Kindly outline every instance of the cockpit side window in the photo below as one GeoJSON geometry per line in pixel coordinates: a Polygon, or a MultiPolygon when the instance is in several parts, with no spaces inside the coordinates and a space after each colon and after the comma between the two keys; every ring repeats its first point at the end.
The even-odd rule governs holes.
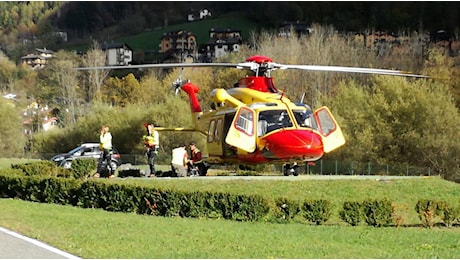
{"type": "Polygon", "coordinates": [[[316,125],[313,118],[312,117],[312,112],[309,110],[293,110],[294,115],[297,123],[300,127],[306,127],[316,129],[316,125]]]}

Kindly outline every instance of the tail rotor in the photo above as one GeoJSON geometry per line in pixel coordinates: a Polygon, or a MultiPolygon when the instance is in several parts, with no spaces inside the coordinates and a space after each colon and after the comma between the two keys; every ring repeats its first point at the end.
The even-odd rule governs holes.
{"type": "Polygon", "coordinates": [[[183,71],[185,69],[181,68],[181,71],[178,78],[172,83],[172,87],[175,93],[176,96],[184,84],[185,83],[182,79],[183,71]]]}

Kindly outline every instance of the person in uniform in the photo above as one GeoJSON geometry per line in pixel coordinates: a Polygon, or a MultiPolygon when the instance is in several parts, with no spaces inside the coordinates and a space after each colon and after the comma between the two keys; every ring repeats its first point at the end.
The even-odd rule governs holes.
{"type": "Polygon", "coordinates": [[[143,136],[143,138],[144,144],[146,148],[146,154],[149,167],[149,175],[150,177],[154,177],[156,176],[155,165],[155,160],[157,156],[159,147],[159,134],[157,130],[156,131],[153,123],[145,123],[144,125],[147,131],[147,134],[143,136]]]}
{"type": "Polygon", "coordinates": [[[97,171],[94,177],[99,178],[102,172],[102,169],[104,165],[107,167],[108,173],[108,178],[112,178],[116,176],[114,176],[114,172],[111,166],[111,157],[113,153],[112,146],[112,136],[109,130],[109,126],[104,124],[101,128],[100,135],[100,148],[101,154],[98,163],[97,167],[97,171]]]}

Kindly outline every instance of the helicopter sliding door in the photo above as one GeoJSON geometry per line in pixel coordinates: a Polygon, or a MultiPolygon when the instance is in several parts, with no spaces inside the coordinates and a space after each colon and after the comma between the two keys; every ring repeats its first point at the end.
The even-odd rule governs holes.
{"type": "Polygon", "coordinates": [[[240,107],[237,111],[229,130],[225,142],[228,144],[236,147],[250,153],[254,152],[256,148],[256,137],[254,127],[254,119],[255,111],[247,107],[240,107]]]}
{"type": "Polygon", "coordinates": [[[323,106],[314,112],[315,119],[318,126],[318,130],[322,136],[324,151],[326,153],[330,152],[345,144],[345,139],[342,132],[340,127],[332,115],[330,111],[327,107],[323,106]]]}

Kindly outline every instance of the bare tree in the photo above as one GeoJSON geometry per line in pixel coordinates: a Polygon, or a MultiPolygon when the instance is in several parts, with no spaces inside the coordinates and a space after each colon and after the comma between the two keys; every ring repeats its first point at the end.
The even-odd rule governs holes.
{"type": "Polygon", "coordinates": [[[56,55],[56,60],[49,66],[53,73],[53,76],[58,86],[62,87],[62,96],[65,102],[68,107],[69,117],[68,119],[70,124],[75,124],[78,114],[76,110],[79,104],[79,100],[78,72],[75,68],[77,63],[75,59],[72,59],[68,53],[60,52],[56,55]]]}
{"type": "MultiPolygon", "coordinates": [[[[88,70],[86,72],[88,85],[87,88],[87,100],[90,101],[96,100],[97,101],[101,101],[101,88],[104,81],[109,74],[109,70],[88,70]]],[[[83,58],[83,65],[87,67],[93,67],[104,66],[106,63],[106,55],[104,51],[100,47],[100,46],[96,40],[93,40],[92,47],[83,58]]]]}

